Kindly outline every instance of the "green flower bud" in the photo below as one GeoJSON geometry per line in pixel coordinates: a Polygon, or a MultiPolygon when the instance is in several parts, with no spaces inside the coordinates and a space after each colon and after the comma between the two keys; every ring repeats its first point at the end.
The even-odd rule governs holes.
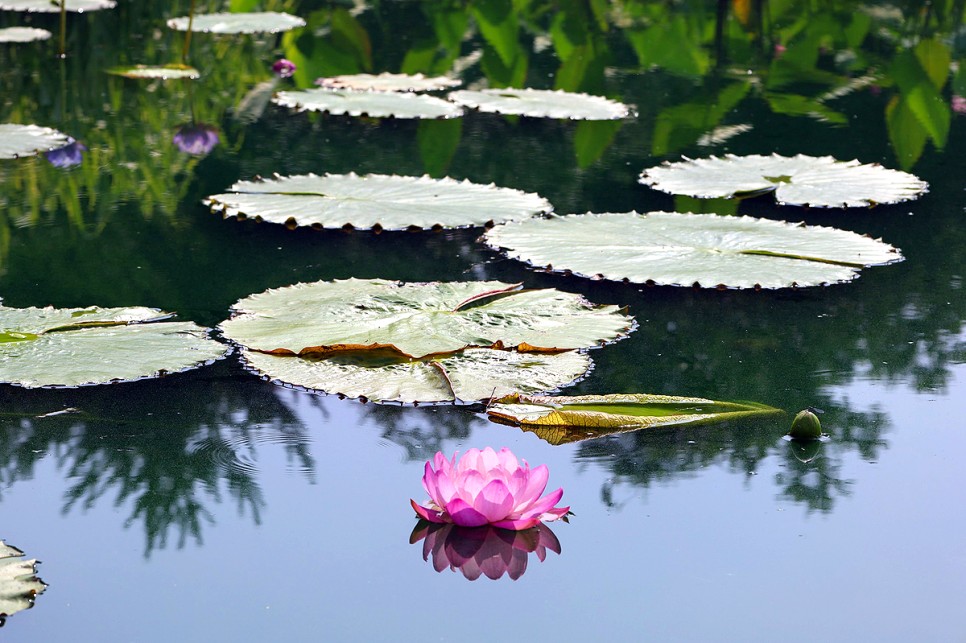
{"type": "Polygon", "coordinates": [[[806,440],[817,440],[822,436],[821,424],[816,414],[809,410],[801,410],[795,417],[792,423],[791,429],[788,435],[795,439],[806,440]]]}

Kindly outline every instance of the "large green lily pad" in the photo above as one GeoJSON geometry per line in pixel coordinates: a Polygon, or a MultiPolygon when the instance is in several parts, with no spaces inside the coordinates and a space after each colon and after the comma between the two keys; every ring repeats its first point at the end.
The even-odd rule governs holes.
{"type": "Polygon", "coordinates": [[[60,148],[70,143],[70,137],[54,129],[35,125],[27,125],[0,123],[0,159],[9,159],[32,155],[60,148]]]}
{"type": "Polygon", "coordinates": [[[51,32],[44,29],[23,27],[9,27],[0,29],[0,43],[21,43],[44,40],[48,39],[52,36],[51,32]]]}
{"type": "MultiPolygon", "coordinates": [[[[61,12],[60,0],[0,0],[0,10],[31,12],[54,13],[61,12]]],[[[65,11],[78,13],[113,8],[117,3],[113,0],[65,0],[65,11]]]]}
{"type": "Polygon", "coordinates": [[[226,354],[226,346],[208,338],[206,329],[189,322],[160,321],[171,315],[143,307],[67,309],[41,308],[11,308],[0,306],[0,382],[27,387],[67,387],[137,380],[191,369],[221,358],[226,354]]]}
{"type": "Polygon", "coordinates": [[[580,120],[618,120],[630,115],[630,109],[627,105],[598,96],[572,92],[530,89],[502,88],[504,89],[462,90],[449,93],[448,98],[455,103],[487,112],[534,117],[580,120]]]}
{"type": "Polygon", "coordinates": [[[420,92],[441,90],[459,86],[462,81],[445,76],[428,77],[420,73],[414,74],[399,74],[386,72],[377,75],[369,74],[360,74],[342,75],[318,78],[315,82],[321,87],[332,89],[367,91],[420,92]]]}
{"type": "Polygon", "coordinates": [[[192,32],[224,34],[278,33],[305,26],[305,20],[296,16],[279,12],[251,12],[247,13],[229,13],[195,14],[192,21],[188,15],[167,20],[167,27],[180,31],[188,31],[190,22],[192,32]]]}
{"type": "Polygon", "coordinates": [[[410,283],[381,280],[348,279],[295,285],[266,291],[244,298],[234,305],[235,316],[219,325],[226,337],[250,349],[284,355],[329,354],[347,350],[387,349],[412,359],[454,352],[469,347],[518,348],[525,351],[556,351],[590,347],[619,339],[630,331],[633,321],[615,306],[597,306],[574,294],[549,289],[523,290],[518,286],[495,281],[410,283]]]}
{"type": "Polygon", "coordinates": [[[491,247],[504,249],[512,258],[560,271],[569,271],[582,276],[660,285],[741,288],[775,288],[814,286],[849,281],[857,277],[862,267],[890,264],[904,259],[897,248],[878,240],[844,230],[747,217],[652,212],[645,214],[632,212],[574,215],[512,222],[495,227],[486,233],[485,240],[491,247]]]}
{"type": "Polygon", "coordinates": [[[928,189],[927,183],[908,173],[884,168],[877,164],[862,164],[856,160],[845,162],[829,157],[815,157],[800,155],[793,157],[752,155],[742,157],[729,155],[671,163],[643,170],[639,182],[665,192],[703,198],[725,198],[754,195],[774,190],[778,204],[823,207],[853,207],[895,203],[917,198],[928,189]]]}
{"type": "Polygon", "coordinates": [[[35,598],[46,590],[46,584],[36,576],[36,566],[38,561],[34,559],[23,560],[24,552],[0,540],[0,626],[3,618],[33,606],[35,598]]]}
{"type": "Polygon", "coordinates": [[[586,354],[574,351],[552,354],[528,353],[482,348],[465,350],[425,360],[409,360],[393,354],[374,351],[345,352],[319,358],[274,355],[245,350],[242,357],[250,369],[278,383],[378,402],[411,403],[467,402],[483,400],[518,390],[535,392],[555,390],[571,383],[585,374],[591,366],[591,360],[586,354]]]}
{"type": "Polygon", "coordinates": [[[203,202],[226,216],[250,217],[276,223],[331,228],[351,227],[401,230],[413,227],[428,228],[451,228],[490,225],[499,222],[529,217],[552,209],[551,204],[537,194],[445,178],[379,175],[316,175],[311,174],[256,181],[243,181],[232,185],[229,193],[210,196],[203,202]]]}
{"type": "Polygon", "coordinates": [[[306,90],[278,92],[273,99],[274,103],[301,111],[327,112],[334,115],[347,114],[352,116],[389,117],[404,119],[446,119],[461,117],[464,109],[454,103],[436,97],[406,92],[364,91],[357,91],[346,89],[315,88],[306,90]]]}
{"type": "Polygon", "coordinates": [[[537,396],[516,393],[496,400],[486,410],[492,421],[511,424],[532,432],[554,445],[596,438],[607,435],[657,427],[702,425],[732,420],[778,415],[784,413],[779,409],[758,403],[744,402],[724,402],[701,398],[642,394],[620,394],[573,396],[537,396]]]}

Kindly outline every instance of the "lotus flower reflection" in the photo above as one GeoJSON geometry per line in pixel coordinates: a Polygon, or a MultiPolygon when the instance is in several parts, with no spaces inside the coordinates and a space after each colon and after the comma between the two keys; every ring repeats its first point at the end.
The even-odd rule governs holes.
{"type": "Polygon", "coordinates": [[[213,126],[201,124],[192,124],[180,127],[173,138],[174,144],[183,152],[191,155],[200,156],[208,154],[219,142],[218,130],[213,126]]]}
{"type": "Polygon", "coordinates": [[[541,498],[548,482],[549,472],[545,464],[531,470],[525,460],[521,466],[512,452],[505,448],[497,452],[488,447],[483,450],[469,449],[457,463],[457,453],[449,461],[439,451],[432,462],[426,462],[422,484],[431,498],[425,507],[411,500],[411,504],[420,517],[434,523],[451,523],[465,527],[477,527],[489,524],[495,527],[514,530],[522,530],[536,526],[542,521],[552,521],[564,517],[569,511],[569,507],[557,508],[556,503],[562,498],[563,490],[559,489],[541,498]]]}

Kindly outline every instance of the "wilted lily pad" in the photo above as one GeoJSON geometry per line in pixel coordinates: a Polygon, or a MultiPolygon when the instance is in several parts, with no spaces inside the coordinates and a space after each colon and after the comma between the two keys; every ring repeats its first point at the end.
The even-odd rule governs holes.
{"type": "Polygon", "coordinates": [[[376,351],[348,351],[317,358],[275,355],[245,350],[242,357],[252,370],[277,382],[293,386],[379,402],[413,403],[468,402],[481,400],[519,390],[536,392],[555,390],[571,383],[585,374],[591,366],[591,360],[586,354],[574,351],[552,354],[529,353],[482,348],[464,350],[430,359],[410,360],[393,354],[376,351]]]}
{"type": "Polygon", "coordinates": [[[630,113],[630,109],[627,105],[601,97],[580,93],[547,90],[503,88],[504,89],[464,90],[449,93],[448,98],[456,103],[486,112],[534,117],[588,120],[615,120],[627,117],[630,113]]]}
{"type": "Polygon", "coordinates": [[[0,127],[0,159],[8,159],[34,155],[63,147],[71,142],[70,137],[54,129],[35,125],[23,125],[2,123],[0,127]]]}
{"type": "Polygon", "coordinates": [[[351,227],[400,230],[412,227],[429,228],[436,227],[451,228],[490,225],[497,222],[526,218],[552,209],[551,204],[537,194],[445,178],[379,175],[298,175],[267,180],[238,182],[230,188],[230,193],[213,195],[203,202],[227,216],[251,217],[280,224],[335,228],[351,227]]]}
{"type": "Polygon", "coordinates": [[[666,426],[700,425],[739,419],[769,416],[784,413],[779,409],[758,403],[744,402],[722,402],[702,398],[641,394],[621,394],[574,396],[537,396],[521,394],[513,394],[497,400],[486,409],[490,419],[502,423],[508,423],[533,432],[543,439],[555,445],[600,437],[606,435],[666,426]]]}
{"type": "Polygon", "coordinates": [[[586,276],[659,285],[746,288],[772,288],[812,286],[849,281],[857,277],[862,267],[893,263],[903,259],[898,249],[881,241],[844,230],[747,217],[652,212],[645,214],[633,212],[576,215],[512,222],[495,227],[484,236],[491,247],[505,249],[510,257],[536,265],[586,276]]]}
{"type": "Polygon", "coordinates": [[[27,387],[66,387],[136,380],[191,369],[220,358],[226,354],[226,346],[208,338],[206,329],[189,322],[162,322],[169,314],[143,307],[67,309],[41,308],[11,308],[0,306],[0,382],[27,387]]]}
{"type": "Polygon", "coordinates": [[[463,109],[454,103],[432,96],[403,92],[389,92],[342,90],[323,88],[305,90],[279,92],[272,101],[277,104],[303,111],[327,112],[334,115],[347,114],[352,116],[389,117],[405,119],[415,119],[456,118],[462,115],[463,109]]]}
{"type": "Polygon", "coordinates": [[[862,164],[856,160],[845,162],[829,157],[815,157],[800,155],[793,157],[753,155],[741,157],[729,155],[669,163],[644,170],[640,177],[640,182],[662,191],[702,198],[724,198],[755,195],[774,190],[779,204],[821,207],[853,207],[895,203],[916,198],[927,190],[927,183],[908,173],[884,168],[877,164],[862,164]]]}
{"type": "Polygon", "coordinates": [[[22,43],[49,39],[53,35],[45,29],[22,27],[9,27],[0,29],[0,43],[22,43]]]}
{"type": "MultiPolygon", "coordinates": [[[[0,10],[53,13],[60,12],[60,0],[0,0],[0,10]]],[[[117,3],[113,0],[65,0],[65,10],[71,12],[86,12],[113,8],[117,3]]]]}
{"type": "MultiPolygon", "coordinates": [[[[249,13],[229,13],[195,14],[190,24],[193,32],[224,34],[278,33],[305,26],[305,21],[301,18],[290,14],[278,12],[253,12],[249,13]]],[[[184,16],[171,19],[167,21],[167,27],[180,31],[187,31],[189,27],[189,16],[184,16]]]]}
{"type": "Polygon", "coordinates": [[[387,72],[376,75],[370,74],[357,74],[318,78],[315,82],[321,87],[332,89],[344,89],[364,91],[368,90],[375,91],[417,92],[441,90],[459,86],[462,81],[444,76],[428,77],[420,73],[414,74],[396,74],[387,72]]]}
{"type": "Polygon", "coordinates": [[[417,358],[455,352],[468,347],[494,347],[546,352],[592,347],[625,336],[634,321],[621,313],[616,306],[595,306],[578,295],[549,289],[523,290],[518,286],[495,281],[410,283],[381,280],[348,279],[301,284],[266,291],[240,300],[234,305],[235,316],[219,325],[226,337],[250,349],[284,355],[325,355],[350,350],[388,350],[406,357],[417,358]]]}
{"type": "Polygon", "coordinates": [[[200,74],[198,70],[190,66],[179,64],[170,64],[168,65],[156,66],[138,65],[122,67],[116,67],[108,69],[106,73],[133,79],[159,79],[163,80],[174,79],[196,79],[200,78],[200,74]]]}
{"type": "Polygon", "coordinates": [[[2,625],[2,617],[9,616],[33,606],[35,597],[43,593],[46,588],[46,584],[36,576],[37,559],[23,560],[24,552],[0,540],[0,625],[2,625]]]}

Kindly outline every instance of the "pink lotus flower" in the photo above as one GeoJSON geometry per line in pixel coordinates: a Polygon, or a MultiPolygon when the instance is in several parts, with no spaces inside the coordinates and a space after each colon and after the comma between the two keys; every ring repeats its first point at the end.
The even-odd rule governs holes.
{"type": "Polygon", "coordinates": [[[426,506],[421,506],[411,499],[411,504],[419,516],[433,523],[451,523],[466,527],[476,527],[488,524],[500,528],[518,530],[531,528],[543,521],[553,521],[565,516],[570,507],[554,508],[564,492],[561,488],[541,498],[550,474],[545,464],[531,470],[525,460],[520,467],[515,456],[505,447],[497,453],[488,447],[483,450],[469,449],[458,462],[456,453],[450,462],[439,452],[434,456],[435,471],[431,462],[426,462],[423,485],[431,498],[426,506]]]}

